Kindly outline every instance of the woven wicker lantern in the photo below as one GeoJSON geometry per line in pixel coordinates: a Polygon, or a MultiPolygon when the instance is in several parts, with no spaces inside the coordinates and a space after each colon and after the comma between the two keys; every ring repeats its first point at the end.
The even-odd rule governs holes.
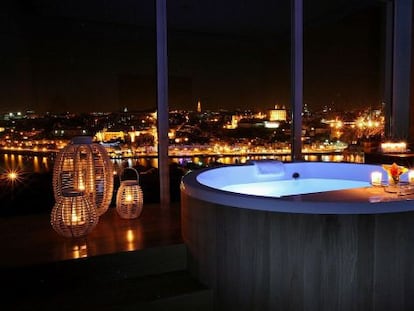
{"type": "Polygon", "coordinates": [[[59,234],[66,237],[80,237],[86,235],[97,225],[99,218],[95,207],[90,202],[84,192],[80,191],[67,191],[69,192],[64,192],[54,206],[51,213],[51,224],[55,231],[59,234]]]}
{"type": "Polygon", "coordinates": [[[92,137],[80,136],[82,137],[74,137],[70,143],[59,152],[55,161],[53,176],[53,184],[55,200],[57,201],[62,197],[62,193],[66,191],[84,191],[88,197],[92,205],[96,207],[98,216],[100,216],[106,212],[111,202],[113,191],[113,175],[112,164],[106,149],[98,143],[93,143],[92,137]]]}
{"type": "Polygon", "coordinates": [[[139,184],[139,174],[135,169],[131,168],[125,168],[125,170],[133,170],[136,175],[136,180],[122,180],[122,173],[120,176],[120,186],[117,193],[116,202],[116,209],[120,217],[126,219],[131,219],[139,217],[141,215],[143,207],[143,193],[141,188],[139,184]]]}

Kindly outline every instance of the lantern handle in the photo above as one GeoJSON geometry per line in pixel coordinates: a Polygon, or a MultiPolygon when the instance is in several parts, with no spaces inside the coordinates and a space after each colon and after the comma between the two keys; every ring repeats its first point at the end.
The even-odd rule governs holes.
{"type": "Polygon", "coordinates": [[[131,167],[127,167],[123,169],[121,173],[120,175],[119,173],[119,179],[121,183],[123,181],[122,177],[124,174],[126,170],[131,170],[135,172],[136,176],[137,183],[139,184],[139,174],[137,170],[131,167]]]}

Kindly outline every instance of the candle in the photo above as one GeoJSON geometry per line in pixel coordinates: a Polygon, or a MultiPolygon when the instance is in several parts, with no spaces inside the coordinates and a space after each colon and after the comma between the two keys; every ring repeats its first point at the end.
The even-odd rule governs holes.
{"type": "Polygon", "coordinates": [[[414,184],[414,170],[409,170],[408,175],[408,180],[410,184],[414,184]]]}
{"type": "Polygon", "coordinates": [[[81,179],[80,178],[78,190],[82,191],[85,190],[85,186],[83,180],[81,179]]]}
{"type": "Polygon", "coordinates": [[[78,208],[74,207],[72,209],[70,225],[74,226],[79,225],[83,225],[85,224],[85,220],[83,219],[81,211],[78,210],[78,208]]]}
{"type": "Polygon", "coordinates": [[[377,171],[371,173],[371,184],[374,186],[379,186],[381,185],[382,177],[382,173],[377,171]]]}
{"type": "Polygon", "coordinates": [[[125,198],[125,200],[127,203],[131,203],[133,200],[133,198],[131,194],[127,194],[125,198]]]}

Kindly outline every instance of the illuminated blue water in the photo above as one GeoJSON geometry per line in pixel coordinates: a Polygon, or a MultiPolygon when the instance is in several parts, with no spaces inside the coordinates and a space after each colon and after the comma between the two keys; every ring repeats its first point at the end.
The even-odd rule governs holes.
{"type": "Polygon", "coordinates": [[[305,179],[281,180],[276,181],[260,182],[241,184],[235,184],[222,187],[222,190],[245,194],[272,197],[278,197],[294,195],[306,194],[329,191],[350,189],[370,186],[369,182],[362,181],[335,179],[307,178],[305,179]]]}

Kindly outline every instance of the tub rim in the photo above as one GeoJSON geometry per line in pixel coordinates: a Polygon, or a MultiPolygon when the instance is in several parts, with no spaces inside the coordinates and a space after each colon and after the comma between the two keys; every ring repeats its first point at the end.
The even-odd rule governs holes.
{"type": "MultiPolygon", "coordinates": [[[[205,168],[190,172],[183,176],[180,185],[180,191],[196,199],[203,200],[212,203],[235,208],[240,208],[263,211],[290,213],[313,214],[377,214],[407,212],[414,211],[413,195],[408,196],[404,196],[399,199],[375,202],[370,202],[369,200],[358,202],[352,201],[337,200],[339,202],[306,200],[306,195],[297,195],[281,197],[268,197],[256,195],[242,194],[223,190],[204,185],[197,180],[197,176],[211,170],[218,170],[225,167],[233,167],[249,165],[249,163],[244,164],[231,164],[205,168]]],[[[344,164],[335,162],[318,162],[316,163],[344,164]]],[[[307,164],[316,162],[306,162],[307,164]]],[[[362,165],[371,165],[369,164],[359,164],[362,165]]]]}

